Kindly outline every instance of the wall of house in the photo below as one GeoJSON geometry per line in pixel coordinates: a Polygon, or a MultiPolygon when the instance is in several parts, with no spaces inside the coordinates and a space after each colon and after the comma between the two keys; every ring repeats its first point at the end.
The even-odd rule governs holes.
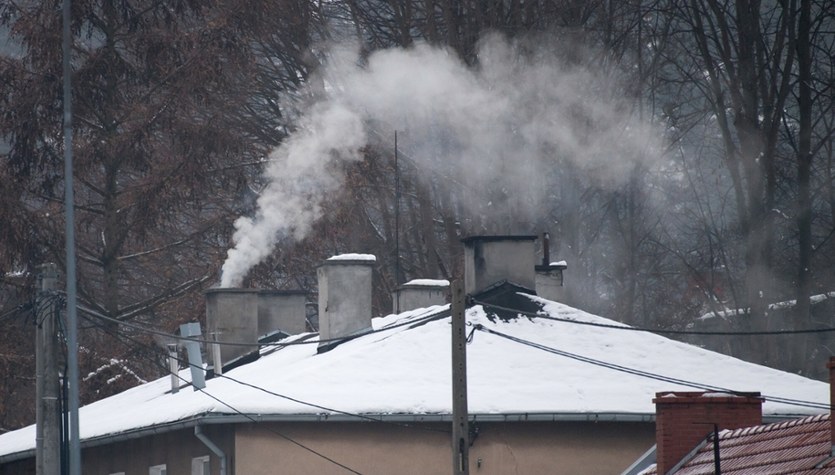
{"type": "Polygon", "coordinates": [[[35,460],[33,456],[32,458],[24,459],[6,463],[4,464],[0,464],[0,475],[36,475],[36,469],[35,460]]]}
{"type": "MultiPolygon", "coordinates": [[[[327,422],[323,423],[280,423],[239,425],[236,430],[235,447],[236,473],[249,475],[286,474],[345,474],[344,469],[285,439],[287,437],[365,475],[386,474],[416,475],[447,474],[453,469],[448,424],[414,424],[409,427],[377,422],[351,423],[327,422]]],[[[470,473],[481,475],[530,474],[603,475],[618,474],[654,444],[654,425],[650,423],[573,422],[567,423],[533,422],[510,422],[506,423],[478,423],[479,432],[470,450],[470,473]]]]}
{"type": "MultiPolygon", "coordinates": [[[[86,475],[108,475],[114,473],[123,472],[127,475],[148,475],[150,466],[166,464],[168,474],[191,474],[191,462],[192,458],[210,455],[211,475],[219,475],[220,460],[195,437],[193,429],[189,428],[85,449],[82,452],[82,472],[86,475]]],[[[230,430],[223,430],[220,426],[210,425],[203,427],[203,432],[216,444],[227,453],[227,463],[231,466],[234,453],[234,437],[230,430]]]]}

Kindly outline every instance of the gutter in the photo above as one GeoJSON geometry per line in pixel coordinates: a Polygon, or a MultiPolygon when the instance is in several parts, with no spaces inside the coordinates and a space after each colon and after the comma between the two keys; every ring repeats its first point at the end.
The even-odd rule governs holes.
{"type": "MultiPolygon", "coordinates": [[[[133,429],[122,432],[91,437],[81,441],[81,448],[95,447],[110,443],[127,440],[184,429],[191,429],[198,425],[217,424],[231,424],[269,422],[356,422],[371,423],[376,420],[382,422],[433,423],[448,423],[452,421],[451,414],[438,413],[432,414],[362,414],[362,418],[353,415],[334,413],[310,414],[224,414],[210,413],[195,416],[191,418],[140,428],[133,429]]],[[[655,421],[655,413],[628,413],[611,412],[607,413],[496,413],[469,414],[469,421],[486,423],[493,422],[642,422],[651,423],[655,421]]],[[[22,451],[0,455],[0,464],[33,457],[35,453],[35,447],[22,451]]],[[[763,423],[775,422],[808,415],[763,415],[763,423]]]]}
{"type": "Polygon", "coordinates": [[[198,424],[194,426],[194,435],[208,448],[220,459],[220,464],[219,475],[227,475],[227,458],[225,453],[212,441],[202,432],[201,425],[198,424]]]}

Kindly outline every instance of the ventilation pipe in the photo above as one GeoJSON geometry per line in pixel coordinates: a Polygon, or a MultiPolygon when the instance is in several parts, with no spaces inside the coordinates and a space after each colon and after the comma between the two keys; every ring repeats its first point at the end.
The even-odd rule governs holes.
{"type": "Polygon", "coordinates": [[[549,300],[559,301],[565,303],[566,298],[564,286],[564,271],[567,267],[566,261],[551,262],[550,255],[550,237],[548,233],[543,233],[542,240],[542,244],[543,256],[541,264],[535,266],[535,289],[537,295],[549,300]]]}
{"type": "Polygon", "coordinates": [[[333,340],[367,332],[371,330],[371,312],[372,272],[377,257],[367,254],[347,254],[332,257],[317,268],[319,296],[319,330],[320,342],[318,350],[321,353],[329,350],[340,343],[333,340]]]}
{"type": "Polygon", "coordinates": [[[173,394],[179,392],[179,373],[178,350],[177,351],[178,346],[175,342],[167,345],[168,350],[169,354],[169,368],[171,380],[171,393],[173,394]]]}
{"type": "Polygon", "coordinates": [[[210,439],[203,433],[200,425],[195,425],[194,429],[194,433],[197,438],[211,451],[220,459],[220,466],[219,475],[227,475],[227,458],[225,453],[210,439]]]}
{"type": "Polygon", "coordinates": [[[535,292],[535,242],[538,237],[531,235],[495,235],[491,236],[474,236],[463,239],[464,249],[464,269],[465,293],[471,295],[484,290],[495,284],[505,281],[535,292]]]}
{"type": "MultiPolygon", "coordinates": [[[[202,356],[198,342],[186,340],[183,345],[186,349],[188,362],[192,378],[192,385],[195,391],[205,388],[205,379],[202,356]]],[[[180,335],[184,337],[195,338],[201,338],[202,335],[199,322],[192,322],[180,325],[180,335]]]]}

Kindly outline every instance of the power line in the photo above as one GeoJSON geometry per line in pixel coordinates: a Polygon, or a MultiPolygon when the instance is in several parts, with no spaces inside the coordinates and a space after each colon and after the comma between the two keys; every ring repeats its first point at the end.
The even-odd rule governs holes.
{"type": "Polygon", "coordinates": [[[227,379],[239,384],[261,391],[267,394],[301,404],[336,413],[347,415],[369,421],[393,425],[401,427],[411,428],[435,432],[450,433],[450,431],[441,429],[436,429],[429,427],[418,426],[386,420],[370,416],[365,415],[332,408],[325,406],[305,401],[275,392],[262,387],[233,378],[225,374],[219,375],[214,376],[227,379]]]}
{"type": "MultiPolygon", "coordinates": [[[[303,405],[331,412],[350,416],[358,419],[387,424],[395,426],[434,432],[450,433],[448,430],[438,429],[399,422],[389,421],[375,417],[334,408],[288,396],[232,377],[226,374],[214,374],[215,378],[227,379],[235,383],[263,392],[272,396],[288,400],[303,405]]],[[[116,330],[112,330],[94,321],[89,317],[83,317],[109,334],[117,339],[121,336],[130,340],[135,344],[165,357],[169,357],[168,353],[157,347],[146,344],[116,330]]],[[[182,358],[177,357],[176,360],[187,367],[191,366],[190,362],[182,358]]],[[[155,362],[153,363],[167,372],[169,368],[164,368],[155,362]]]]}
{"type": "MultiPolygon", "coordinates": [[[[613,370],[651,379],[709,391],[719,391],[734,394],[741,394],[740,392],[730,389],[662,375],[599,360],[561,350],[484,327],[480,324],[475,324],[474,329],[501,337],[510,341],[561,356],[613,370]]],[[[789,405],[829,410],[831,405],[808,401],[774,396],[762,395],[767,399],[789,405]]]]}
{"type": "MultiPolygon", "coordinates": [[[[358,475],[362,475],[362,473],[355,470],[342,463],[319,452],[272,428],[267,426],[267,430],[295,445],[314,454],[319,457],[350,472],[358,475]]],[[[230,409],[236,413],[248,419],[254,423],[258,422],[256,419],[249,415],[242,412],[236,408],[217,397],[209,393],[203,388],[198,390],[204,394],[230,409]]]]}
{"type": "Polygon", "coordinates": [[[830,327],[815,329],[793,330],[759,331],[715,331],[681,330],[655,329],[622,325],[592,322],[555,317],[538,313],[515,309],[473,299],[472,302],[483,306],[520,314],[531,317],[567,323],[596,327],[611,329],[662,334],[697,335],[732,336],[759,336],[774,335],[809,334],[835,332],[835,328],[830,327]]]}
{"type": "MultiPolygon", "coordinates": [[[[267,430],[295,445],[310,452],[315,455],[350,472],[359,475],[363,474],[355,470],[315,450],[272,428],[267,426],[267,430]]],[[[243,412],[216,396],[210,393],[204,388],[194,388],[197,390],[226,407],[230,409],[237,414],[257,424],[258,420],[251,416],[243,412]]],[[[103,325],[98,325],[101,329],[126,345],[128,344],[121,338],[126,338],[135,344],[157,352],[157,347],[153,347],[137,340],[130,336],[121,334],[111,329],[107,328],[103,325]]],[[[150,360],[152,364],[166,371],[169,370],[161,365],[156,361],[150,360]]],[[[174,375],[185,383],[190,384],[190,382],[178,374],[174,375]]],[[[177,361],[184,362],[179,357],[177,361]]],[[[190,366],[192,364],[186,363],[190,366]]]]}
{"type": "Polygon", "coordinates": [[[17,314],[30,310],[34,308],[34,305],[31,301],[26,303],[17,305],[16,307],[0,315],[0,322],[13,317],[17,316],[17,314]]]}
{"type": "Polygon", "coordinates": [[[78,309],[87,315],[148,333],[182,341],[190,341],[199,343],[262,348],[271,347],[278,347],[336,342],[346,342],[364,336],[411,325],[419,325],[435,319],[440,319],[448,314],[448,310],[444,309],[426,316],[415,319],[389,325],[362,333],[342,337],[326,339],[287,341],[263,343],[255,342],[219,341],[209,340],[192,337],[186,337],[110,317],[95,311],[79,305],[78,309]]]}

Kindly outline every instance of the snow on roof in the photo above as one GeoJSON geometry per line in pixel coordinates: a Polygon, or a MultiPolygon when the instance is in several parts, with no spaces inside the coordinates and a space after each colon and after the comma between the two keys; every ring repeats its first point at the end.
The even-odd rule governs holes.
{"type": "Polygon", "coordinates": [[[447,287],[451,284],[448,280],[442,279],[413,279],[402,285],[405,286],[420,286],[443,287],[447,287]]]}
{"type": "MultiPolygon", "coordinates": [[[[85,406],[80,411],[80,431],[82,440],[138,431],[148,427],[208,416],[240,413],[292,418],[336,413],[322,408],[369,415],[447,415],[451,413],[450,321],[447,304],[373,319],[374,332],[344,342],[327,353],[317,354],[316,344],[264,348],[260,359],[227,372],[225,376],[209,379],[203,393],[187,387],[172,395],[168,376],[85,406]]],[[[655,412],[652,400],[656,392],[693,390],[687,386],[650,379],[548,352],[483,331],[475,331],[467,348],[469,412],[475,415],[527,419],[538,414],[556,419],[651,420],[655,412]]],[[[466,318],[470,324],[565,352],[664,376],[736,391],[759,391],[767,398],[763,406],[765,416],[809,415],[823,411],[773,402],[769,395],[825,404],[829,403],[829,387],[824,383],[746,362],[650,333],[589,326],[540,318],[521,317],[506,321],[495,318],[478,305],[467,310],[466,318]]],[[[620,325],[613,321],[533,296],[523,296],[543,306],[543,315],[576,321],[620,325]]],[[[3,456],[34,449],[34,426],[0,435],[0,461],[3,456]]],[[[290,337],[286,341],[305,339],[316,341],[315,333],[290,337]]]]}
{"type": "MultiPolygon", "coordinates": [[[[749,312],[749,308],[739,308],[737,309],[726,309],[707,313],[699,317],[698,320],[706,320],[718,317],[724,318],[737,316],[740,315],[747,315],[749,312]]],[[[789,300],[773,303],[768,305],[768,310],[779,310],[791,308],[796,306],[796,300],[789,300]]],[[[814,305],[825,301],[831,298],[835,298],[835,292],[829,292],[827,293],[814,295],[810,296],[810,304],[814,305]]]]}
{"type": "Polygon", "coordinates": [[[347,254],[342,254],[333,256],[327,259],[327,261],[363,261],[376,262],[376,256],[371,254],[345,253],[347,254]]]}

